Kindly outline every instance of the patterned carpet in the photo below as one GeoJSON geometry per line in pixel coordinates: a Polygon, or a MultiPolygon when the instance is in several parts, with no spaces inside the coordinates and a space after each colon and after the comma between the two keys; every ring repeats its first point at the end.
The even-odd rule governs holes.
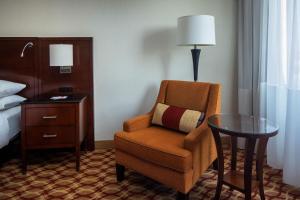
{"type": "MultiPolygon", "coordinates": [[[[17,159],[12,159],[2,165],[0,169],[0,199],[35,199],[33,200],[46,199],[52,200],[61,199],[116,199],[120,200],[131,199],[148,199],[157,200],[162,199],[167,200],[175,199],[175,191],[132,171],[127,171],[125,180],[121,183],[116,183],[115,170],[114,154],[113,150],[95,150],[94,152],[90,152],[82,154],[81,166],[81,170],[78,174],[74,168],[74,158],[71,153],[40,154],[36,154],[30,157],[27,175],[23,175],[20,170],[20,161],[17,159]]],[[[272,169],[266,166],[265,169],[265,189],[266,199],[287,200],[300,199],[300,191],[284,184],[282,184],[281,171],[272,169]]],[[[215,170],[209,169],[198,182],[191,192],[190,199],[210,199],[214,196],[217,176],[215,170]]],[[[225,186],[222,191],[221,199],[243,199],[243,195],[236,191],[231,191],[225,186]]],[[[239,164],[237,168],[241,168],[242,155],[239,152],[238,157],[239,164]]],[[[260,199],[258,193],[253,193],[254,199],[260,199]]],[[[229,152],[226,152],[226,157],[229,158],[229,152]]],[[[229,167],[228,161],[225,167],[229,167]]]]}

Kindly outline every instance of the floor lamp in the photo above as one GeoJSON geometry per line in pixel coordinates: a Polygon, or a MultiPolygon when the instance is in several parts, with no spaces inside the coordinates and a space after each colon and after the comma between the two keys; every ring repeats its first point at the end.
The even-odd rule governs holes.
{"type": "Polygon", "coordinates": [[[194,81],[196,82],[198,78],[198,66],[200,53],[201,49],[198,49],[197,46],[211,46],[216,45],[215,38],[215,22],[213,16],[205,15],[192,15],[190,16],[185,16],[178,18],[177,25],[177,45],[182,46],[194,46],[194,49],[191,49],[192,57],[193,61],[194,81]]]}

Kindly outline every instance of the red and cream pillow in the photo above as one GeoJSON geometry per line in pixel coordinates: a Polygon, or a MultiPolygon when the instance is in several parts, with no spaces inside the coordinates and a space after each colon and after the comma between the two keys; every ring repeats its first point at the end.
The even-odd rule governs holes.
{"type": "Polygon", "coordinates": [[[196,111],[169,105],[158,103],[155,109],[154,114],[152,120],[152,124],[160,125],[164,127],[188,133],[189,132],[193,129],[199,126],[203,121],[205,116],[203,112],[196,111]]]}

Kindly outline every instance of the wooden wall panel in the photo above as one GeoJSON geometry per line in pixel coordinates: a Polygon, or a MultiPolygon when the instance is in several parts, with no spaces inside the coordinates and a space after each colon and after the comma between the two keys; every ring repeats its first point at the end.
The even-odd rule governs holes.
{"type": "Polygon", "coordinates": [[[38,38],[0,38],[0,79],[13,81],[23,83],[27,85],[26,89],[22,90],[20,94],[28,98],[31,98],[38,94],[38,89],[36,85],[38,79],[37,74],[38,68],[37,70],[38,64],[38,38]],[[24,57],[22,58],[20,57],[23,47],[29,42],[33,42],[34,46],[25,50],[24,57]]]}
{"type": "Polygon", "coordinates": [[[87,136],[88,142],[88,150],[94,150],[94,122],[93,87],[93,43],[92,38],[85,37],[80,38],[70,37],[60,38],[62,37],[52,38],[23,38],[0,38],[0,79],[9,80],[27,84],[27,88],[20,94],[28,98],[32,98],[35,96],[46,95],[64,95],[58,88],[65,87],[73,87],[73,93],[87,94],[88,98],[87,100],[88,108],[88,124],[89,124],[87,136]],[[74,64],[71,74],[59,74],[59,67],[49,67],[49,44],[73,44],[73,50],[74,64]],[[26,49],[24,58],[19,57],[25,44],[30,41],[35,45],[31,48],[26,49]]]}
{"type": "Polygon", "coordinates": [[[92,38],[40,38],[40,55],[39,78],[39,94],[64,94],[58,90],[61,87],[73,87],[73,93],[80,94],[84,94],[88,95],[87,103],[88,107],[87,109],[89,114],[88,118],[89,124],[89,128],[87,136],[88,138],[88,145],[89,149],[94,149],[94,122],[93,103],[93,65],[92,38]],[[72,73],[68,74],[59,74],[59,67],[49,67],[49,44],[73,44],[73,62],[72,73]]]}

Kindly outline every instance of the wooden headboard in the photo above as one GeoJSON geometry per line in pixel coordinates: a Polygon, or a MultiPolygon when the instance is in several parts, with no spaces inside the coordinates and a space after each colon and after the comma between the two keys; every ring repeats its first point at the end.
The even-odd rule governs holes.
{"type": "Polygon", "coordinates": [[[36,85],[38,77],[37,74],[38,70],[37,69],[38,48],[37,47],[38,42],[37,38],[0,38],[0,79],[12,81],[26,84],[28,86],[19,94],[26,97],[31,98],[38,94],[36,85]],[[20,56],[22,50],[26,43],[30,42],[31,40],[34,44],[33,48],[26,49],[25,55],[22,59],[20,56]]]}
{"type": "Polygon", "coordinates": [[[93,88],[93,42],[91,37],[63,37],[49,38],[27,37],[0,37],[0,79],[12,81],[26,84],[28,86],[19,94],[27,98],[34,98],[34,97],[46,94],[53,95],[61,94],[62,92],[61,88],[66,87],[72,88],[74,93],[86,94],[88,97],[88,119],[89,129],[87,134],[88,150],[94,150],[94,121],[93,88]],[[49,67],[49,44],[73,44],[73,65],[71,74],[59,74],[59,67],[49,67]],[[26,48],[23,59],[20,56],[23,48],[28,42],[32,42],[34,46],[26,48]]]}

